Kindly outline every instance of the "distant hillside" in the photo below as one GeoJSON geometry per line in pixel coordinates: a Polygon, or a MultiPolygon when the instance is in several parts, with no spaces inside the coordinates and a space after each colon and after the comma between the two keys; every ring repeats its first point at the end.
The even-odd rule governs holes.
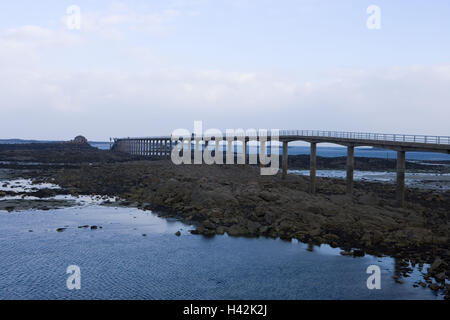
{"type": "Polygon", "coordinates": [[[0,139],[0,144],[20,144],[39,143],[46,143],[59,142],[63,142],[61,141],[40,140],[33,140],[15,139],[0,139]]]}
{"type": "MultiPolygon", "coordinates": [[[[63,142],[65,141],[45,140],[36,140],[16,139],[0,139],[0,144],[22,144],[43,143],[58,143],[63,142]]],[[[109,149],[110,145],[110,142],[94,141],[89,141],[88,143],[92,146],[96,148],[102,149],[104,150],[109,149]]]]}

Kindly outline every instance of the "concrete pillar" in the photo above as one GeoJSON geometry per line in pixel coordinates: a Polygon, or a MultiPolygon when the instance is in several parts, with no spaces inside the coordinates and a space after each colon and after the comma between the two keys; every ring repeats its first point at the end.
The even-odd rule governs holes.
{"type": "Polygon", "coordinates": [[[397,203],[399,207],[404,207],[405,189],[405,174],[406,168],[405,151],[398,151],[397,154],[397,180],[396,195],[397,203]]]}
{"type": "Polygon", "coordinates": [[[153,157],[154,154],[154,150],[155,152],[154,147],[154,139],[152,139],[151,142],[151,154],[153,157]]]}
{"type": "Polygon", "coordinates": [[[166,160],[168,157],[168,141],[166,138],[164,141],[164,153],[166,160]]]}
{"type": "Polygon", "coordinates": [[[234,162],[234,149],[233,140],[226,140],[227,145],[226,148],[226,164],[233,164],[234,162]]]}
{"type": "Polygon", "coordinates": [[[161,157],[162,155],[162,143],[161,139],[158,139],[158,156],[161,157]]]}
{"type": "Polygon", "coordinates": [[[267,142],[263,140],[260,140],[259,143],[259,151],[260,167],[263,168],[267,165],[266,164],[262,164],[264,163],[261,161],[261,156],[264,152],[265,158],[266,160],[267,158],[267,142]]]}
{"type": "Polygon", "coordinates": [[[349,196],[353,193],[353,189],[354,167],[354,146],[348,146],[347,149],[347,156],[346,177],[346,181],[347,179],[346,188],[346,192],[349,196]]]}
{"type": "Polygon", "coordinates": [[[246,164],[247,164],[247,142],[244,138],[242,149],[243,157],[243,163],[246,164]]]}
{"type": "Polygon", "coordinates": [[[283,141],[283,148],[282,165],[282,178],[285,179],[287,174],[288,162],[288,143],[287,141],[283,141]]]}
{"type": "Polygon", "coordinates": [[[316,154],[317,144],[316,142],[312,142],[311,144],[310,151],[310,193],[315,194],[316,188],[316,154]]]}

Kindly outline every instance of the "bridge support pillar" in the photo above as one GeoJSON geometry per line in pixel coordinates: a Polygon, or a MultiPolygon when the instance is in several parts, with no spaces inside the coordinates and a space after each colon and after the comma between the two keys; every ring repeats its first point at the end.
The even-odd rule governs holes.
{"type": "Polygon", "coordinates": [[[247,142],[245,138],[245,136],[242,144],[242,149],[243,163],[244,165],[247,164],[247,142]]]}
{"type": "Polygon", "coordinates": [[[162,143],[160,139],[157,140],[158,151],[158,155],[161,159],[162,151],[162,143]]]}
{"type": "Polygon", "coordinates": [[[226,140],[226,164],[234,164],[234,149],[233,140],[226,140]]]}
{"type": "Polygon", "coordinates": [[[168,141],[169,140],[165,139],[164,144],[164,154],[166,159],[168,159],[168,141]]]}
{"type": "Polygon", "coordinates": [[[347,158],[346,179],[346,192],[348,195],[352,195],[353,191],[354,179],[354,146],[348,146],[347,149],[347,158]]]}
{"type": "Polygon", "coordinates": [[[397,151],[397,178],[396,195],[397,203],[399,207],[404,207],[405,189],[405,174],[406,168],[405,151],[397,151]]]}
{"type": "Polygon", "coordinates": [[[317,143],[312,141],[310,149],[310,192],[311,194],[315,194],[316,190],[316,159],[317,143]]]}
{"type": "Polygon", "coordinates": [[[282,165],[282,179],[285,179],[287,174],[288,162],[288,143],[287,141],[283,141],[283,148],[282,165]]]}

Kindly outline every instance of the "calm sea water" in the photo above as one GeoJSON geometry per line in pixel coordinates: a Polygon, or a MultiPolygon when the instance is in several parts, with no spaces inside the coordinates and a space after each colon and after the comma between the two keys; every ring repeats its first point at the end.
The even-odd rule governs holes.
{"type": "Polygon", "coordinates": [[[261,238],[237,238],[224,235],[211,238],[193,235],[188,232],[191,227],[174,220],[162,219],[151,213],[131,208],[112,208],[95,205],[47,211],[29,211],[10,213],[0,212],[0,299],[381,299],[441,299],[428,289],[411,287],[422,276],[417,269],[400,285],[393,281],[395,260],[387,257],[381,258],[370,256],[356,258],[340,256],[339,249],[333,249],[328,246],[314,247],[312,253],[306,244],[261,238]],[[81,270],[81,290],[68,290],[66,286],[66,268],[70,265],[78,265],[81,270]],[[366,269],[372,263],[381,267],[381,290],[368,290],[366,284],[367,278],[366,269]],[[103,227],[97,230],[79,229],[80,225],[95,225],[103,227]],[[56,228],[67,226],[65,232],[56,232],[56,228]],[[173,235],[178,229],[183,233],[180,237],[173,235]]]}

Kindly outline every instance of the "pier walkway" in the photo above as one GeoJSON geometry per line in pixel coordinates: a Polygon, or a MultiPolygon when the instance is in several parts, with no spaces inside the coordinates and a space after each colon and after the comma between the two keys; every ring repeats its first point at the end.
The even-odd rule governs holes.
{"type": "MultiPolygon", "coordinates": [[[[316,193],[316,152],[318,143],[331,143],[346,146],[347,150],[346,176],[347,188],[347,194],[352,194],[353,190],[354,158],[354,147],[369,146],[397,151],[397,170],[396,193],[397,201],[399,206],[404,206],[405,190],[405,180],[406,152],[410,151],[429,152],[434,152],[450,154],[450,136],[436,136],[418,135],[348,132],[305,130],[279,130],[278,140],[282,145],[282,177],[286,177],[288,166],[288,142],[303,141],[310,143],[310,193],[316,193]]],[[[149,156],[169,159],[171,151],[178,139],[174,139],[170,136],[155,136],[151,137],[123,138],[115,138],[111,150],[129,153],[135,155],[149,156]]],[[[242,141],[244,163],[247,156],[247,143],[256,139],[252,136],[235,136],[234,141],[242,141]]],[[[205,144],[214,139],[204,138],[205,144]]],[[[199,139],[191,135],[191,141],[199,139]]],[[[267,139],[271,140],[270,134],[267,139]]],[[[222,137],[225,142],[226,137],[222,137]]]]}

